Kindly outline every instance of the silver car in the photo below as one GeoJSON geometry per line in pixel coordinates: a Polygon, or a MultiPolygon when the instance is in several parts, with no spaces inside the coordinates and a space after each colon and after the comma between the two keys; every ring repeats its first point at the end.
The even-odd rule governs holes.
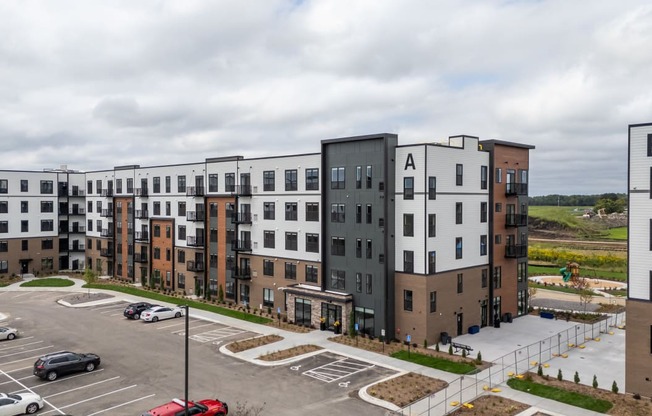
{"type": "Polygon", "coordinates": [[[0,340],[10,340],[14,339],[18,337],[18,330],[14,328],[6,327],[0,327],[0,340]]]}

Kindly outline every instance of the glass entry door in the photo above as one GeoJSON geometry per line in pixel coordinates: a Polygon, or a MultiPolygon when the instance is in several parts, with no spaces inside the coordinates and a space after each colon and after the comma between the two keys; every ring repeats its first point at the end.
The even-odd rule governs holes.
{"type": "Polygon", "coordinates": [[[335,322],[338,321],[342,325],[342,307],[329,303],[322,303],[322,316],[325,320],[326,328],[333,331],[335,322]]]}

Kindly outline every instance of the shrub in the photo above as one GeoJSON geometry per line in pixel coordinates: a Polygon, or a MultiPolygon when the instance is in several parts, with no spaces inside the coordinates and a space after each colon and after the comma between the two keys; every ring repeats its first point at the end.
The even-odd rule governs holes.
{"type": "Polygon", "coordinates": [[[577,385],[580,381],[580,378],[578,372],[576,371],[574,375],[574,381],[577,385]]]}
{"type": "Polygon", "coordinates": [[[440,350],[438,341],[435,345],[435,351],[439,352],[440,350]]]}
{"type": "Polygon", "coordinates": [[[597,389],[598,388],[598,384],[597,377],[595,374],[593,377],[592,387],[597,389]]]}
{"type": "Polygon", "coordinates": [[[423,345],[424,349],[428,347],[427,339],[424,339],[423,345]]]}
{"type": "Polygon", "coordinates": [[[477,357],[475,361],[478,365],[482,364],[482,356],[480,351],[478,351],[477,357]]]}
{"type": "Polygon", "coordinates": [[[452,345],[449,345],[448,353],[449,355],[453,355],[453,349],[452,345]]]}
{"type": "Polygon", "coordinates": [[[541,364],[539,364],[538,367],[537,373],[539,376],[543,376],[543,370],[541,364]]]}
{"type": "Polygon", "coordinates": [[[465,358],[466,358],[467,354],[465,349],[463,349],[462,352],[462,357],[465,358]]]}
{"type": "Polygon", "coordinates": [[[563,379],[563,375],[561,369],[558,370],[557,379],[560,381],[564,380],[563,379]]]}
{"type": "Polygon", "coordinates": [[[619,390],[618,386],[615,380],[614,380],[612,384],[612,386],[611,388],[612,392],[617,394],[619,390]]]}
{"type": "Polygon", "coordinates": [[[635,393],[633,396],[633,397],[635,400],[639,400],[641,399],[641,395],[639,393],[635,393]]]}

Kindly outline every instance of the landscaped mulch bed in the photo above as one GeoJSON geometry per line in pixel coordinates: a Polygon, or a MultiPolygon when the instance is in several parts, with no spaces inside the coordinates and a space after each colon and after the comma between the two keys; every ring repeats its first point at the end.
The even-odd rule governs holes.
{"type": "Polygon", "coordinates": [[[400,407],[403,407],[417,400],[430,395],[447,387],[449,385],[445,381],[414,373],[409,373],[375,384],[367,389],[367,393],[373,397],[392,403],[400,407]]]}
{"type": "Polygon", "coordinates": [[[104,293],[76,293],[76,294],[65,296],[61,300],[66,302],[72,305],[82,304],[83,303],[106,299],[113,298],[114,296],[110,294],[104,293]]]}
{"type": "Polygon", "coordinates": [[[500,416],[513,416],[518,414],[529,408],[529,405],[522,403],[496,395],[485,395],[478,398],[472,402],[473,408],[461,407],[452,413],[453,416],[466,415],[500,416]]]}
{"type": "Polygon", "coordinates": [[[271,353],[258,357],[259,360],[266,361],[278,361],[294,357],[316,351],[322,350],[322,347],[310,344],[302,345],[283,350],[278,351],[271,353]]]}
{"type": "Polygon", "coordinates": [[[282,340],[283,337],[276,335],[266,335],[268,336],[257,337],[231,343],[226,346],[231,352],[238,353],[249,349],[254,348],[265,345],[282,340]]]}

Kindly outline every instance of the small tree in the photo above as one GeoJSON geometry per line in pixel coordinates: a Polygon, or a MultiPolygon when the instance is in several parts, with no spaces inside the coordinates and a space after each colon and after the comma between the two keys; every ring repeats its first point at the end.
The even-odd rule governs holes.
{"type": "Polygon", "coordinates": [[[558,370],[557,379],[560,381],[564,380],[563,379],[563,375],[561,369],[558,370]]]}
{"type": "Polygon", "coordinates": [[[440,350],[438,341],[435,345],[435,351],[439,352],[440,350]]]}
{"type": "Polygon", "coordinates": [[[619,390],[618,386],[615,380],[614,380],[612,384],[612,389],[611,387],[612,392],[617,394],[619,390]]]}
{"type": "Polygon", "coordinates": [[[220,284],[218,288],[218,300],[221,304],[224,300],[224,293],[222,285],[220,284]]]}
{"type": "Polygon", "coordinates": [[[577,385],[578,383],[579,385],[580,379],[578,372],[576,371],[574,375],[574,381],[577,385]]]}
{"type": "Polygon", "coordinates": [[[538,367],[537,373],[539,376],[543,376],[543,370],[541,364],[539,364],[538,367]]]}
{"type": "Polygon", "coordinates": [[[83,278],[88,286],[88,292],[90,295],[90,285],[94,284],[96,282],[97,278],[97,274],[89,267],[87,267],[84,272],[83,278]]]}
{"type": "Polygon", "coordinates": [[[480,351],[479,350],[477,356],[476,360],[476,364],[482,364],[482,356],[480,351]]]}
{"type": "Polygon", "coordinates": [[[592,384],[593,388],[598,388],[598,383],[596,374],[595,376],[594,374],[592,384]]]}
{"type": "Polygon", "coordinates": [[[593,291],[590,288],[590,283],[588,279],[584,277],[577,277],[572,283],[573,288],[576,289],[582,306],[583,312],[586,312],[586,308],[588,304],[592,302],[594,295],[593,291]]]}
{"type": "Polygon", "coordinates": [[[448,353],[449,355],[453,355],[453,349],[452,345],[449,345],[448,353]]]}

